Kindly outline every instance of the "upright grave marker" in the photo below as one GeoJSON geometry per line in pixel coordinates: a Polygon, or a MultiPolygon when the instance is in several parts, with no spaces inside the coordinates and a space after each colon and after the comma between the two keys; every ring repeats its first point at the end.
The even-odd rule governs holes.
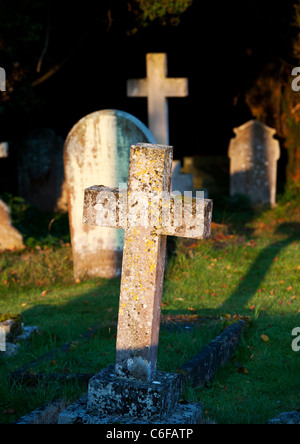
{"type": "Polygon", "coordinates": [[[51,212],[67,212],[67,199],[65,186],[63,158],[64,139],[55,133],[55,131],[49,128],[36,128],[29,131],[26,136],[20,141],[18,157],[18,182],[19,194],[28,202],[42,211],[51,212]]]}
{"type": "Polygon", "coordinates": [[[150,53],[146,55],[147,74],[147,78],[141,79],[130,79],[127,83],[127,95],[130,97],[147,97],[148,101],[148,122],[149,128],[157,143],[168,145],[169,141],[168,103],[167,100],[168,97],[186,97],[188,94],[188,80],[185,78],[167,78],[167,55],[163,53],[150,53]]]}
{"type": "Polygon", "coordinates": [[[6,72],[4,68],[0,67],[0,91],[4,92],[5,90],[6,92],[6,72]]]}
{"type": "Polygon", "coordinates": [[[84,212],[84,223],[115,228],[123,228],[125,232],[119,314],[117,342],[116,373],[120,376],[128,376],[147,381],[151,380],[156,370],[156,361],[160,320],[160,313],[165,257],[166,235],[175,235],[183,237],[202,238],[209,235],[211,211],[211,201],[185,199],[173,197],[170,193],[173,148],[168,146],[145,144],[137,144],[131,147],[130,164],[128,183],[128,202],[125,201],[126,193],[112,188],[94,186],[85,191],[84,212]],[[184,208],[185,218],[180,219],[184,208]]]}
{"type": "Polygon", "coordinates": [[[278,140],[273,138],[277,131],[256,120],[252,120],[233,130],[236,135],[230,142],[228,154],[230,161],[230,195],[241,194],[247,195],[254,204],[263,204],[267,203],[273,206],[276,204],[277,162],[280,156],[280,149],[278,140]]]}
{"type": "Polygon", "coordinates": [[[8,142],[4,142],[0,143],[0,158],[7,158],[8,156],[9,150],[9,146],[8,142]]]}
{"type": "MultiPolygon", "coordinates": [[[[165,258],[166,236],[171,235],[201,239],[209,236],[210,232],[212,212],[212,201],[199,198],[194,199],[170,194],[173,149],[169,146],[155,145],[139,143],[131,147],[129,175],[127,191],[101,186],[93,186],[85,190],[83,223],[125,229],[125,234],[118,325],[115,366],[109,366],[90,380],[88,389],[87,410],[92,415],[125,414],[131,416],[133,420],[137,418],[150,421],[154,419],[162,420],[167,415],[172,415],[174,410],[178,409],[183,412],[177,404],[181,381],[180,375],[156,371],[157,355],[159,335],[161,303],[165,258]]],[[[61,416],[63,423],[68,416],[68,412],[61,416]]],[[[191,408],[191,412],[195,415],[195,409],[191,408]]],[[[74,413],[71,407],[71,418],[74,413]]]]}
{"type": "MultiPolygon", "coordinates": [[[[8,206],[0,199],[0,251],[7,250],[19,250],[24,248],[23,239],[22,235],[20,234],[18,230],[14,228],[11,224],[10,213],[8,206]]],[[[9,154],[9,146],[7,142],[2,142],[0,145],[0,158],[7,158],[9,154]]]]}
{"type": "Polygon", "coordinates": [[[129,161],[129,146],[137,140],[143,142],[153,142],[154,140],[149,130],[135,117],[122,111],[114,110],[101,110],[88,115],[79,121],[71,130],[66,141],[64,151],[64,163],[68,194],[68,206],[73,258],[74,274],[75,278],[90,277],[101,277],[110,278],[120,276],[123,244],[123,233],[105,227],[100,229],[82,224],[82,212],[84,193],[84,189],[97,183],[105,183],[111,187],[117,187],[121,183],[127,184],[129,161]]]}

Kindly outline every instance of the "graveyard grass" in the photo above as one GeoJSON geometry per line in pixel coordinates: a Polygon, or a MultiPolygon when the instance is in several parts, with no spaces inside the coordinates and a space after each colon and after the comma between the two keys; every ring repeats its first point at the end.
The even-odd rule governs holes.
{"type": "MultiPolygon", "coordinates": [[[[181,398],[191,401],[202,400],[204,407],[204,420],[219,423],[264,423],[280,413],[299,409],[299,375],[300,353],[292,350],[292,330],[300,325],[300,199],[290,191],[278,198],[278,207],[253,211],[244,199],[214,201],[212,238],[207,241],[199,241],[168,238],[168,265],[166,270],[162,304],[162,324],[159,343],[158,366],[160,370],[175,372],[190,358],[219,334],[226,326],[242,317],[248,321],[245,336],[228,364],[204,387],[186,386],[181,398]]],[[[70,403],[86,392],[86,385],[75,380],[67,381],[49,380],[45,382],[32,379],[27,383],[8,379],[13,371],[66,344],[69,346],[46,359],[29,366],[28,372],[32,375],[37,373],[92,374],[114,361],[120,279],[106,279],[73,280],[72,261],[67,219],[65,215],[39,215],[21,200],[5,196],[12,209],[13,222],[25,236],[26,249],[20,252],[5,252],[0,255],[0,313],[22,314],[26,325],[38,325],[39,331],[28,343],[22,343],[18,357],[0,358],[0,423],[9,423],[51,400],[60,399],[70,403]]]]}

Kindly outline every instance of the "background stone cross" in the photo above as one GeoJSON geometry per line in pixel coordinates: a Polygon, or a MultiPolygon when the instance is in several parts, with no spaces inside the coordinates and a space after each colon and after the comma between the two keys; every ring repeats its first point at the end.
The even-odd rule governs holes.
{"type": "Polygon", "coordinates": [[[165,53],[150,53],[146,55],[147,74],[147,78],[143,79],[131,79],[127,81],[127,95],[130,97],[148,97],[148,123],[150,131],[153,135],[157,143],[168,145],[169,143],[168,116],[168,108],[167,97],[186,97],[188,94],[188,80],[185,78],[167,78],[167,57],[165,53]]]}
{"type": "Polygon", "coordinates": [[[166,236],[171,235],[201,239],[209,236],[212,216],[212,201],[201,199],[182,199],[181,195],[170,195],[173,148],[169,146],[146,144],[139,143],[131,147],[129,174],[127,191],[101,186],[93,186],[85,190],[83,223],[125,229],[117,339],[115,376],[130,377],[150,382],[156,371],[157,353],[159,336],[161,303],[165,260],[166,236]]]}

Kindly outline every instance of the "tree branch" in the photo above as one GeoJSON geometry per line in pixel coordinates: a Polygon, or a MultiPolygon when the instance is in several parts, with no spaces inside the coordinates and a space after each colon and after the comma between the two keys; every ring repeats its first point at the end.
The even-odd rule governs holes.
{"type": "Polygon", "coordinates": [[[40,73],[43,60],[44,57],[47,51],[49,42],[50,27],[48,23],[45,38],[45,43],[40,57],[37,66],[36,70],[39,74],[40,73]]]}
{"type": "Polygon", "coordinates": [[[55,74],[64,64],[67,60],[66,58],[66,60],[62,62],[62,63],[51,68],[43,75],[37,79],[32,82],[31,86],[34,87],[39,85],[47,80],[55,74]]]}

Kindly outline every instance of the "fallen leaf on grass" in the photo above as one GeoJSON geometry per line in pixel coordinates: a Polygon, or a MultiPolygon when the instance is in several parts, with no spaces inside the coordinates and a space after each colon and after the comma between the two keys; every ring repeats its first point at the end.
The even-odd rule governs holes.
{"type": "Polygon", "coordinates": [[[244,374],[248,374],[249,372],[244,366],[240,366],[237,371],[239,372],[237,373],[244,374]]]}
{"type": "Polygon", "coordinates": [[[268,342],[269,341],[269,337],[266,335],[262,334],[261,337],[261,338],[264,342],[268,342]]]}

